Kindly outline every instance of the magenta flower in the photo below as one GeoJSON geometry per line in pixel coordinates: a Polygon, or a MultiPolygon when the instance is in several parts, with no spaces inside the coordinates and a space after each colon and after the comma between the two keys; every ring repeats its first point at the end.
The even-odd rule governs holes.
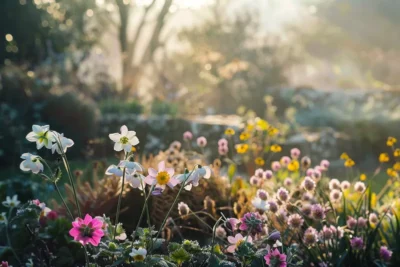
{"type": "Polygon", "coordinates": [[[84,219],[78,218],[72,223],[73,228],[68,233],[73,237],[75,241],[77,241],[84,245],[89,243],[94,246],[98,246],[102,237],[105,235],[102,229],[103,222],[95,218],[93,218],[87,213],[84,219]]]}
{"type": "Polygon", "coordinates": [[[389,262],[392,256],[392,254],[393,252],[389,250],[386,246],[381,246],[380,249],[380,256],[384,261],[389,262]]]}
{"type": "Polygon", "coordinates": [[[243,231],[247,231],[251,233],[261,233],[262,231],[263,221],[259,213],[247,212],[249,213],[244,214],[244,216],[240,219],[241,223],[239,229],[243,231]]]}
{"type": "Polygon", "coordinates": [[[167,184],[171,189],[179,183],[179,180],[173,177],[174,173],[174,169],[172,168],[167,168],[165,167],[165,163],[166,162],[162,161],[158,163],[158,171],[152,168],[149,168],[148,171],[149,175],[145,178],[144,182],[147,184],[152,185],[156,185],[156,188],[160,188],[160,189],[164,190],[167,184]]]}
{"type": "Polygon", "coordinates": [[[362,250],[364,245],[363,240],[363,239],[359,237],[355,237],[350,240],[351,247],[355,250],[362,250]]]}
{"type": "Polygon", "coordinates": [[[267,255],[264,256],[264,258],[266,262],[267,265],[273,267],[285,267],[287,266],[286,259],[286,255],[282,253],[282,254],[280,253],[278,249],[275,248],[274,250],[270,250],[267,255]]]}

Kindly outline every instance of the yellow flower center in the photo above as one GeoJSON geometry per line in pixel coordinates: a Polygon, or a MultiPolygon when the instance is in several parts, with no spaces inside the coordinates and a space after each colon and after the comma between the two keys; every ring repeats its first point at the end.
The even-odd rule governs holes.
{"type": "Polygon", "coordinates": [[[129,139],[125,136],[120,138],[120,143],[124,144],[124,145],[128,143],[129,141],[129,139]]]}
{"type": "Polygon", "coordinates": [[[162,171],[158,173],[156,177],[157,183],[160,185],[164,185],[168,183],[170,179],[170,175],[166,171],[162,171]]]}
{"type": "Polygon", "coordinates": [[[245,241],[242,239],[236,242],[236,247],[238,247],[245,241]]]}
{"type": "Polygon", "coordinates": [[[142,255],[138,254],[138,255],[133,256],[134,261],[143,261],[145,257],[142,255]]]}

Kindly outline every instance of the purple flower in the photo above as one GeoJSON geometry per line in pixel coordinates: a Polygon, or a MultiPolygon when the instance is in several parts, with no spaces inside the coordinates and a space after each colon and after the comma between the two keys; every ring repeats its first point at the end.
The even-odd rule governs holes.
{"type": "Polygon", "coordinates": [[[355,250],[359,250],[363,249],[363,244],[364,246],[363,239],[359,237],[355,237],[351,239],[350,242],[351,247],[355,250]]]}
{"type": "Polygon", "coordinates": [[[259,213],[258,213],[251,212],[247,213],[240,219],[241,223],[239,229],[243,231],[247,231],[253,233],[260,233],[264,230],[262,229],[263,223],[263,221],[259,213]]]}
{"type": "Polygon", "coordinates": [[[269,180],[270,179],[273,177],[273,172],[270,170],[266,170],[264,174],[265,178],[269,180]]]}
{"type": "Polygon", "coordinates": [[[279,231],[274,231],[268,236],[268,240],[275,242],[275,241],[280,239],[281,237],[281,235],[279,231]]]}
{"type": "Polygon", "coordinates": [[[380,256],[382,259],[383,260],[387,262],[390,261],[391,257],[393,252],[389,250],[386,246],[381,246],[380,249],[380,256]]]}
{"type": "Polygon", "coordinates": [[[357,224],[357,220],[354,218],[350,216],[349,215],[347,222],[346,221],[347,226],[349,229],[353,229],[355,228],[357,224]]]}
{"type": "Polygon", "coordinates": [[[286,259],[286,255],[282,253],[282,255],[277,248],[274,249],[269,251],[268,254],[264,256],[264,258],[266,262],[267,265],[273,267],[285,267],[287,266],[286,259]]]}
{"type": "Polygon", "coordinates": [[[311,217],[315,220],[320,220],[324,219],[325,215],[324,208],[319,204],[313,204],[311,210],[311,217]]]}

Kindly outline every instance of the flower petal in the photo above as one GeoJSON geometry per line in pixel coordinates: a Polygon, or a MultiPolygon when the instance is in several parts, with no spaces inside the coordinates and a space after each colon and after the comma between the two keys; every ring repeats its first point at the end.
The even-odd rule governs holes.
{"type": "Polygon", "coordinates": [[[114,134],[109,134],[109,138],[113,141],[115,142],[119,142],[121,137],[121,134],[117,133],[112,133],[114,134]]]}
{"type": "Polygon", "coordinates": [[[128,129],[126,125],[123,125],[120,129],[122,137],[123,136],[127,136],[128,132],[128,129]]]}
{"type": "Polygon", "coordinates": [[[165,163],[166,162],[162,161],[158,163],[158,171],[160,172],[161,171],[165,171],[165,163]]]}

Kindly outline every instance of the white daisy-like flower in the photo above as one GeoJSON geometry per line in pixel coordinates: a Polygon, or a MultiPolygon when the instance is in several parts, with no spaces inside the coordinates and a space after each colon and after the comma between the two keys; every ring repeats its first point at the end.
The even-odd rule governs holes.
{"type": "Polygon", "coordinates": [[[135,262],[140,262],[145,260],[147,254],[147,250],[143,248],[139,248],[137,249],[133,248],[131,253],[129,255],[133,258],[135,262]]]}
{"type": "Polygon", "coordinates": [[[36,174],[43,170],[44,168],[43,164],[40,161],[40,157],[36,155],[33,155],[29,153],[25,153],[21,155],[21,159],[23,159],[23,160],[20,164],[20,169],[23,171],[31,171],[36,174]]]}
{"type": "Polygon", "coordinates": [[[38,149],[42,149],[40,148],[45,147],[51,150],[52,144],[54,141],[54,136],[52,132],[50,130],[49,125],[41,126],[37,125],[33,125],[32,128],[32,132],[28,133],[26,137],[27,140],[31,142],[36,142],[37,148],[38,149]]]}
{"type": "Polygon", "coordinates": [[[7,207],[8,208],[12,208],[17,207],[20,203],[19,199],[18,201],[18,197],[19,196],[15,195],[11,198],[8,196],[7,196],[5,201],[2,202],[3,206],[7,207]]]}
{"type": "Polygon", "coordinates": [[[262,198],[257,197],[252,200],[252,205],[258,210],[264,211],[264,212],[269,210],[269,206],[270,206],[268,202],[265,200],[260,199],[262,198]]]}
{"type": "Polygon", "coordinates": [[[136,131],[128,131],[128,130],[127,126],[123,125],[120,129],[121,133],[117,133],[109,134],[109,138],[113,141],[115,142],[114,149],[116,151],[120,151],[124,150],[127,153],[131,151],[132,147],[138,144],[139,144],[139,140],[136,135],[136,131]]]}
{"type": "Polygon", "coordinates": [[[53,152],[53,155],[56,150],[58,154],[66,153],[68,148],[72,147],[74,144],[73,140],[68,138],[64,137],[64,134],[60,134],[56,132],[54,132],[55,143],[52,146],[52,154],[53,152]]]}
{"type": "Polygon", "coordinates": [[[158,171],[152,168],[148,168],[148,174],[149,174],[145,179],[145,183],[149,184],[150,185],[154,185],[162,190],[164,190],[167,184],[171,189],[175,186],[180,183],[180,181],[174,177],[174,169],[172,168],[167,168],[165,167],[165,163],[166,162],[162,161],[158,163],[158,171]]]}
{"type": "Polygon", "coordinates": [[[140,164],[135,162],[121,161],[119,165],[118,166],[114,165],[110,165],[107,169],[105,173],[107,175],[114,175],[121,178],[122,177],[124,172],[124,167],[125,169],[125,181],[130,184],[133,188],[138,188],[141,190],[143,190],[145,184],[144,179],[145,181],[145,176],[144,176],[136,170],[142,170],[143,168],[140,164]]]}

